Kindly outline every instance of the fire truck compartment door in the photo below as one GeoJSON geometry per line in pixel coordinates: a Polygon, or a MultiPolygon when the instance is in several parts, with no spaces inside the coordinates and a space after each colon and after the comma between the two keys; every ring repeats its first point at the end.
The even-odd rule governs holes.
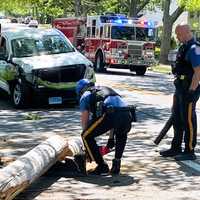
{"type": "Polygon", "coordinates": [[[75,45],[76,31],[78,30],[74,27],[65,27],[67,28],[63,28],[62,31],[65,35],[70,41],[71,43],[75,45]]]}

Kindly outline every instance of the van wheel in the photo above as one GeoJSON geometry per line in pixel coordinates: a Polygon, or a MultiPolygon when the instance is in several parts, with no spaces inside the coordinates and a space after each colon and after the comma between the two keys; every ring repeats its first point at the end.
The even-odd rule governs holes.
{"type": "Polygon", "coordinates": [[[140,66],[135,69],[136,73],[136,75],[141,75],[142,76],[146,73],[147,67],[145,66],[140,66]]]}
{"type": "Polygon", "coordinates": [[[28,86],[22,81],[21,84],[19,81],[15,83],[13,87],[12,94],[12,101],[16,109],[17,108],[23,108],[27,106],[29,102],[30,97],[29,93],[30,94],[28,86]]]}
{"type": "Polygon", "coordinates": [[[103,56],[101,52],[100,52],[98,53],[97,54],[95,60],[95,71],[98,72],[104,72],[105,70],[104,66],[105,66],[104,62],[103,61],[103,56]]]}

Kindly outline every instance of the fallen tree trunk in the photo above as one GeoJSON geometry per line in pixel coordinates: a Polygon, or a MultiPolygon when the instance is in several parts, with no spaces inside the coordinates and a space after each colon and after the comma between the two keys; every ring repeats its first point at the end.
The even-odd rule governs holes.
{"type": "Polygon", "coordinates": [[[49,168],[59,160],[63,160],[67,156],[74,156],[74,155],[82,152],[82,148],[81,146],[80,139],[75,139],[68,143],[63,137],[57,135],[48,139],[15,161],[11,163],[7,166],[1,169],[0,170],[0,200],[10,200],[14,198],[18,194],[26,188],[36,179],[46,172],[49,168]]]}

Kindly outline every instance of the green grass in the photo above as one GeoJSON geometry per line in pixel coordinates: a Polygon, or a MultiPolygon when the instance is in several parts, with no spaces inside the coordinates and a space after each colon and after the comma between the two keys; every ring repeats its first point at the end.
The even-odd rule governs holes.
{"type": "Polygon", "coordinates": [[[39,24],[39,28],[52,28],[52,25],[50,24],[39,24]]]}
{"type": "Polygon", "coordinates": [[[169,74],[171,73],[171,66],[169,65],[157,64],[159,65],[153,66],[151,67],[151,71],[162,73],[169,74]]]}
{"type": "Polygon", "coordinates": [[[43,118],[38,114],[30,113],[29,113],[26,115],[25,115],[24,119],[27,120],[39,120],[43,118]]]}

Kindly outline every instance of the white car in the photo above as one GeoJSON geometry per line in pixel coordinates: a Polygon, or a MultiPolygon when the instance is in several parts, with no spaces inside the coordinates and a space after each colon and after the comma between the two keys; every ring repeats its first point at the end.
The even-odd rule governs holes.
{"type": "Polygon", "coordinates": [[[0,88],[6,91],[12,98],[15,107],[20,108],[29,105],[34,98],[40,102],[44,100],[45,104],[61,104],[71,100],[76,100],[75,86],[77,81],[83,78],[86,78],[94,82],[95,80],[95,76],[92,62],[74,48],[70,42],[61,32],[56,29],[45,29],[25,28],[19,27],[21,28],[11,28],[3,29],[0,40],[1,40],[0,55],[0,88]]]}
{"type": "Polygon", "coordinates": [[[168,61],[172,63],[176,61],[176,57],[177,55],[178,49],[173,49],[175,50],[170,50],[168,54],[168,61]]]}
{"type": "Polygon", "coordinates": [[[28,22],[28,27],[38,28],[38,21],[36,20],[30,20],[29,24],[28,22]]]}

